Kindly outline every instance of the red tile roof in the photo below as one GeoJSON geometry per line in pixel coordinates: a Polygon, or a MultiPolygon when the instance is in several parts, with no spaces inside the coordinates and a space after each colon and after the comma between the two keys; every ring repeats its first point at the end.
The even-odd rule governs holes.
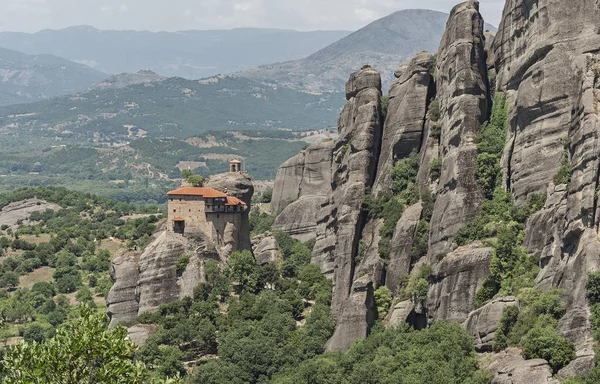
{"type": "Polygon", "coordinates": [[[224,193],[211,188],[199,187],[183,187],[176,190],[168,192],[168,196],[183,196],[181,195],[201,196],[207,198],[225,198],[228,196],[224,193]]]}
{"type": "Polygon", "coordinates": [[[229,206],[246,205],[243,201],[235,197],[227,197],[227,201],[226,206],[229,206]]]}

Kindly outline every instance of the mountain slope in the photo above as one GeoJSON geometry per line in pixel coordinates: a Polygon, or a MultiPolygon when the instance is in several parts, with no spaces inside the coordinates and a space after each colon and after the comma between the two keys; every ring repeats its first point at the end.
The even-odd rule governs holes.
{"type": "Polygon", "coordinates": [[[46,98],[78,92],[87,88],[96,82],[103,80],[108,75],[83,65],[51,55],[40,55],[32,56],[8,49],[0,48],[0,105],[5,105],[30,102],[46,98]]]}
{"type": "MultiPolygon", "coordinates": [[[[436,52],[448,18],[447,14],[435,11],[418,9],[399,11],[376,21],[323,49],[301,60],[262,66],[239,74],[239,75],[263,81],[275,81],[286,86],[311,90],[323,90],[342,89],[349,75],[366,64],[376,68],[382,73],[384,88],[388,88],[393,78],[394,70],[413,55],[421,51],[436,52]]],[[[495,29],[490,25],[485,26],[489,29],[495,29]]]]}
{"type": "Polygon", "coordinates": [[[349,31],[323,31],[301,32],[291,30],[261,29],[250,28],[227,30],[165,32],[131,31],[103,31],[86,26],[55,30],[45,30],[32,34],[8,32],[0,33],[0,46],[20,50],[29,54],[49,53],[92,66],[97,69],[109,73],[135,72],[142,69],[148,69],[168,77],[176,76],[194,79],[249,69],[258,65],[301,58],[314,52],[348,35],[349,31]]]}
{"type": "Polygon", "coordinates": [[[252,130],[285,128],[300,129],[320,128],[335,125],[336,115],[343,104],[344,98],[340,93],[310,94],[282,87],[267,86],[248,79],[229,76],[222,76],[196,81],[179,78],[143,77],[144,82],[120,88],[115,86],[101,87],[76,95],[51,99],[30,104],[0,107],[0,132],[41,137],[88,140],[92,138],[97,142],[116,142],[137,136],[186,138],[210,130],[252,130]]]}

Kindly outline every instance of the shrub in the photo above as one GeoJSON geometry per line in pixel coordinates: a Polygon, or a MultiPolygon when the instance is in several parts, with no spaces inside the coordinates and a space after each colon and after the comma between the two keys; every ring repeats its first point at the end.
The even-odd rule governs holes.
{"type": "Polygon", "coordinates": [[[387,94],[381,97],[381,109],[382,119],[385,123],[386,117],[387,119],[388,110],[389,106],[390,96],[391,95],[387,94]]]}
{"type": "Polygon", "coordinates": [[[261,203],[270,203],[272,200],[273,189],[271,188],[267,188],[261,195],[261,203]]]}
{"type": "Polygon", "coordinates": [[[189,254],[182,254],[176,263],[176,270],[177,276],[182,276],[186,269],[191,257],[189,254]]]}
{"type": "Polygon", "coordinates": [[[391,290],[385,286],[381,286],[376,290],[374,292],[374,298],[375,304],[377,308],[378,317],[382,319],[386,315],[390,308],[391,302],[392,304],[393,296],[391,290]]]}
{"type": "Polygon", "coordinates": [[[592,272],[588,274],[588,279],[586,285],[586,296],[591,305],[600,303],[600,271],[595,271],[597,272],[592,272]]]}
{"type": "Polygon", "coordinates": [[[442,160],[441,158],[437,158],[433,160],[432,161],[430,165],[429,175],[432,180],[439,180],[439,179],[441,175],[442,164],[442,160]]]}
{"type": "Polygon", "coordinates": [[[361,69],[362,70],[368,69],[369,68],[373,68],[368,64],[366,64],[362,66],[361,69]]]}
{"type": "Polygon", "coordinates": [[[441,114],[440,104],[438,100],[435,99],[431,101],[431,102],[428,109],[428,117],[429,117],[431,121],[436,122],[440,120],[441,114]]]}
{"type": "Polygon", "coordinates": [[[428,280],[431,269],[429,265],[426,265],[417,270],[414,270],[409,277],[409,279],[404,291],[405,295],[402,297],[406,297],[412,300],[415,305],[416,305],[426,300],[429,286],[428,280]]]}
{"type": "Polygon", "coordinates": [[[440,141],[442,128],[441,124],[434,123],[432,124],[431,125],[430,132],[430,136],[435,139],[440,141]]]}
{"type": "Polygon", "coordinates": [[[523,356],[527,359],[541,358],[547,360],[554,373],[555,373],[575,358],[575,348],[573,344],[567,340],[564,336],[558,335],[554,329],[547,327],[535,327],[528,332],[523,343],[523,356]]]}
{"type": "Polygon", "coordinates": [[[563,142],[563,148],[564,146],[563,154],[561,160],[561,166],[555,175],[553,181],[555,185],[565,184],[569,185],[571,180],[572,167],[571,167],[569,151],[569,146],[568,139],[564,137],[563,142]]]}
{"type": "Polygon", "coordinates": [[[394,194],[399,194],[406,190],[416,179],[419,168],[420,159],[417,151],[413,151],[408,157],[397,162],[392,169],[392,190],[394,194]]]}

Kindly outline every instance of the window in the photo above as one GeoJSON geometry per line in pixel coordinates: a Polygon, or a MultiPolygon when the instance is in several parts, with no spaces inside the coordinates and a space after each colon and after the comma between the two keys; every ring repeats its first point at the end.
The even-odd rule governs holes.
{"type": "Polygon", "coordinates": [[[190,214],[191,213],[191,209],[189,209],[190,214]]]}
{"type": "MultiPolygon", "coordinates": [[[[220,215],[218,213],[217,215],[217,219],[219,219],[220,215]]],[[[218,231],[217,230],[217,232],[218,232],[218,231]]]]}
{"type": "Polygon", "coordinates": [[[177,210],[175,209],[173,209],[174,214],[177,210]]]}

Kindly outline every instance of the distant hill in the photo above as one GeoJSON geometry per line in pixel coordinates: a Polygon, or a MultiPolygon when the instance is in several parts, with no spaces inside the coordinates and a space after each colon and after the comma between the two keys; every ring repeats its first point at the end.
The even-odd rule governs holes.
{"type": "Polygon", "coordinates": [[[69,94],[85,90],[93,84],[106,78],[108,75],[83,65],[51,55],[27,55],[17,51],[0,48],[0,105],[5,105],[37,101],[42,99],[69,94]]]}
{"type": "MultiPolygon", "coordinates": [[[[311,90],[326,90],[341,89],[351,73],[368,64],[378,69],[382,74],[385,88],[389,87],[393,78],[393,72],[401,64],[420,51],[437,51],[448,18],[447,14],[435,11],[420,10],[402,10],[375,21],[361,29],[309,56],[304,59],[261,66],[238,75],[262,81],[275,82],[289,87],[311,90]]],[[[487,29],[496,30],[492,25],[486,25],[487,29]]]]}
{"type": "Polygon", "coordinates": [[[237,130],[274,130],[280,128],[301,130],[334,126],[345,99],[342,93],[311,94],[282,87],[265,85],[249,79],[231,76],[222,76],[196,81],[179,78],[163,78],[149,72],[143,72],[136,75],[121,75],[110,79],[89,91],[73,95],[51,99],[29,104],[0,107],[0,133],[46,137],[56,140],[91,140],[109,143],[120,142],[132,137],[166,137],[185,138],[208,131],[237,130]],[[122,84],[131,81],[131,85],[122,84]]]}
{"type": "Polygon", "coordinates": [[[163,32],[133,31],[103,31],[87,26],[81,26],[57,30],[43,30],[34,34],[9,32],[0,32],[0,47],[15,49],[30,54],[52,54],[85,64],[104,72],[114,74],[126,72],[136,72],[142,69],[148,69],[166,77],[182,77],[190,79],[197,79],[227,73],[246,70],[262,64],[296,59],[304,57],[348,35],[350,31],[323,31],[301,32],[289,30],[244,28],[245,29],[197,31],[163,32]]]}

